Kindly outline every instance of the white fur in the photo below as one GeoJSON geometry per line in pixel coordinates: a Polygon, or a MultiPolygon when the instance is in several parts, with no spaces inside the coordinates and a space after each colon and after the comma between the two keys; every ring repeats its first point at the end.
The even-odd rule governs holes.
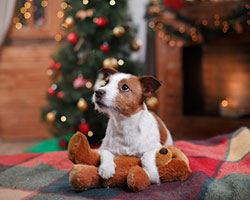
{"type": "MultiPolygon", "coordinates": [[[[106,135],[98,152],[100,153],[101,159],[101,165],[98,172],[101,177],[105,179],[110,178],[114,175],[115,169],[115,163],[113,162],[113,158],[118,155],[123,155],[136,156],[141,158],[143,168],[148,175],[152,183],[160,183],[158,171],[155,163],[155,155],[156,151],[160,149],[162,145],[160,143],[160,134],[158,126],[157,121],[154,117],[148,110],[144,103],[144,109],[134,114],[129,117],[124,116],[116,110],[111,109],[116,106],[114,104],[116,96],[119,95],[118,84],[119,81],[125,78],[130,78],[130,74],[126,74],[120,73],[110,76],[110,82],[107,86],[100,88],[106,91],[106,94],[104,100],[105,104],[110,108],[99,108],[98,105],[95,105],[98,110],[104,112],[108,112],[110,118],[107,126],[106,135]]],[[[173,144],[173,141],[170,134],[168,130],[166,129],[168,133],[168,140],[166,143],[170,145],[173,144]]],[[[93,102],[95,102],[95,94],[93,97],[93,102]]]]}

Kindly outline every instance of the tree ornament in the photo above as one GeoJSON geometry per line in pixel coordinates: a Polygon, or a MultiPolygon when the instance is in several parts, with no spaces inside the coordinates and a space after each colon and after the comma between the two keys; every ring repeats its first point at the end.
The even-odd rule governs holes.
{"type": "Polygon", "coordinates": [[[103,67],[106,68],[112,68],[117,69],[118,67],[118,62],[116,58],[110,57],[108,58],[106,58],[103,62],[103,67]]]}
{"type": "Polygon", "coordinates": [[[54,88],[50,87],[49,87],[47,91],[50,96],[54,96],[56,92],[56,90],[54,88]]]}
{"type": "Polygon", "coordinates": [[[141,40],[135,39],[131,42],[131,45],[133,49],[133,50],[137,51],[141,48],[142,44],[141,40]]]}
{"type": "Polygon", "coordinates": [[[86,111],[88,109],[88,105],[86,100],[84,98],[80,98],[77,104],[78,109],[82,111],[86,111]]]}
{"type": "Polygon", "coordinates": [[[88,133],[90,129],[90,125],[86,122],[83,122],[79,124],[78,129],[81,133],[86,134],[88,133]]]}
{"type": "Polygon", "coordinates": [[[65,24],[66,24],[68,28],[70,28],[74,26],[74,18],[72,16],[68,16],[65,20],[65,24]]]}
{"type": "Polygon", "coordinates": [[[104,42],[101,46],[100,44],[100,48],[103,52],[108,53],[110,49],[110,47],[108,43],[106,42],[104,42]]]}
{"type": "Polygon", "coordinates": [[[56,116],[54,112],[48,112],[46,115],[46,120],[47,122],[52,124],[53,123],[55,122],[56,118],[56,116]]]}
{"type": "Polygon", "coordinates": [[[178,10],[183,7],[184,7],[184,4],[182,0],[164,0],[164,4],[166,8],[172,8],[177,11],[178,10]]]}
{"type": "Polygon", "coordinates": [[[151,97],[147,99],[146,102],[147,105],[149,110],[155,110],[157,108],[158,104],[158,99],[155,97],[151,97]]]}
{"type": "Polygon", "coordinates": [[[49,64],[50,68],[54,68],[55,64],[56,63],[54,59],[51,58],[50,61],[50,66],[49,64]]]}
{"type": "Polygon", "coordinates": [[[76,44],[78,40],[78,35],[76,33],[72,32],[68,34],[67,38],[68,42],[72,44],[76,44]]]}
{"type": "Polygon", "coordinates": [[[57,94],[57,98],[59,99],[63,99],[64,95],[64,92],[63,91],[59,91],[57,94]]]}
{"type": "Polygon", "coordinates": [[[100,17],[96,19],[96,24],[99,28],[103,28],[107,27],[109,21],[108,18],[104,17],[100,17]]]}
{"type": "Polygon", "coordinates": [[[73,84],[74,88],[80,88],[84,87],[87,82],[87,80],[80,76],[81,77],[77,77],[74,81],[73,84]]]}
{"type": "Polygon", "coordinates": [[[124,27],[122,26],[118,26],[114,28],[113,31],[113,35],[116,37],[120,37],[124,35],[125,31],[124,27]]]}
{"type": "Polygon", "coordinates": [[[56,76],[56,70],[52,69],[48,68],[50,69],[47,69],[46,74],[50,77],[48,78],[54,79],[56,76]]]}
{"type": "Polygon", "coordinates": [[[63,149],[66,149],[68,144],[67,141],[62,139],[62,140],[59,141],[59,147],[63,149]]]}

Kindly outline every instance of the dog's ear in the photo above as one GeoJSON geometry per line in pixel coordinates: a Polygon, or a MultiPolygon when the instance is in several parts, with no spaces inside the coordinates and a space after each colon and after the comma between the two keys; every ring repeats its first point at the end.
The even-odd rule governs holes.
{"type": "Polygon", "coordinates": [[[119,72],[115,69],[113,68],[102,68],[98,71],[108,75],[112,75],[116,73],[117,73],[119,72]]]}
{"type": "Polygon", "coordinates": [[[140,76],[139,79],[141,83],[143,90],[143,98],[144,96],[143,100],[154,95],[154,94],[162,84],[163,83],[152,76],[140,76]]]}

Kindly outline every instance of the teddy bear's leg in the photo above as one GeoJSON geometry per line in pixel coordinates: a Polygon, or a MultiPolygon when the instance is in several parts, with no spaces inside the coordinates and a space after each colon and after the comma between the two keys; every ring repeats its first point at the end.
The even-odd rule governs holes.
{"type": "Polygon", "coordinates": [[[91,188],[99,187],[100,185],[100,178],[98,174],[98,168],[94,166],[78,164],[77,164],[72,167],[72,168],[69,175],[69,181],[71,184],[73,188],[73,190],[78,191],[82,191],[91,188]]]}
{"type": "Polygon", "coordinates": [[[91,149],[87,139],[81,132],[77,132],[77,133],[73,135],[69,142],[68,149],[68,157],[73,163],[78,164],[86,164],[91,165],[98,166],[100,162],[100,156],[98,152],[94,150],[91,149]]]}
{"type": "Polygon", "coordinates": [[[150,181],[148,176],[144,170],[140,167],[138,166],[134,166],[136,167],[132,167],[129,172],[127,178],[127,184],[129,188],[133,191],[138,192],[144,190],[149,184],[150,186],[150,181]]]}

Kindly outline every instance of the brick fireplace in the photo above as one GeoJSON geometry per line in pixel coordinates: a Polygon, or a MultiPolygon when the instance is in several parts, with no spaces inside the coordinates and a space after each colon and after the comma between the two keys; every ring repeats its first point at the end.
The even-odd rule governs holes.
{"type": "Polygon", "coordinates": [[[163,42],[161,38],[156,34],[157,75],[164,83],[159,92],[159,103],[158,112],[160,116],[165,122],[172,133],[175,139],[200,139],[209,137],[220,134],[231,132],[242,126],[246,126],[250,127],[250,40],[247,36],[250,32],[214,41],[201,45],[186,45],[183,47],[171,47],[163,42]]]}

